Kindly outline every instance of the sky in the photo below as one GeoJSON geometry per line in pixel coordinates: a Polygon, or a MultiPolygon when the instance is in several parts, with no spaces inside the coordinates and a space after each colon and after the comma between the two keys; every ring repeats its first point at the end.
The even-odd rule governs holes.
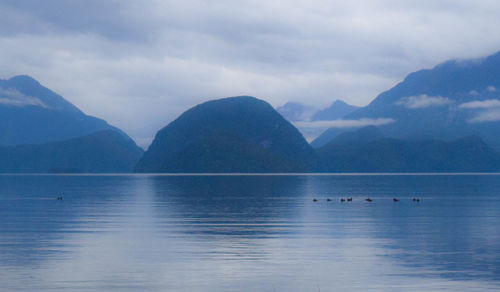
{"type": "Polygon", "coordinates": [[[139,145],[146,146],[157,131],[193,105],[214,98],[243,95],[255,96],[278,106],[290,101],[298,101],[318,108],[325,107],[338,98],[355,105],[366,105],[380,93],[403,80],[408,73],[433,66],[446,60],[484,57],[500,50],[500,2],[495,0],[419,0],[357,0],[349,1],[321,0],[271,1],[267,0],[233,1],[103,0],[10,0],[0,0],[0,78],[5,79],[22,74],[30,75],[74,104],[88,114],[102,118],[126,131],[139,145]]]}

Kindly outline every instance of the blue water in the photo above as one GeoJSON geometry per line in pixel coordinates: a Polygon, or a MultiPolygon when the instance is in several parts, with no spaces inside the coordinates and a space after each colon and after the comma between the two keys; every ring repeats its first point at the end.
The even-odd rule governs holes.
{"type": "Polygon", "coordinates": [[[500,291],[500,175],[430,175],[264,176],[55,176],[0,176],[0,291],[500,291]],[[340,203],[339,197],[353,197],[353,202],[340,203]],[[412,202],[411,197],[420,197],[420,203],[412,202]],[[373,198],[373,203],[364,202],[367,197],[373,198]],[[391,200],[397,196],[401,201],[396,203],[391,200]],[[55,200],[62,194],[63,201],[55,200]]]}

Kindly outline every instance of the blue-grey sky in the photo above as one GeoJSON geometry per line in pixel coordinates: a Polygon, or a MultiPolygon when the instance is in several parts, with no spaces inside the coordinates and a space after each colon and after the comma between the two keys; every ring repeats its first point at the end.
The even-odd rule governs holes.
{"type": "Polygon", "coordinates": [[[472,58],[485,56],[500,50],[500,2],[493,0],[407,0],[361,0],[345,1],[327,0],[267,1],[186,0],[180,1],[154,0],[44,0],[0,0],[0,79],[26,73],[63,96],[89,114],[103,118],[123,129],[143,146],[162,127],[192,105],[212,98],[239,95],[251,95],[267,100],[275,107],[289,101],[300,101],[320,108],[339,98],[356,105],[365,105],[379,93],[400,81],[410,72],[453,58],[472,58]]]}

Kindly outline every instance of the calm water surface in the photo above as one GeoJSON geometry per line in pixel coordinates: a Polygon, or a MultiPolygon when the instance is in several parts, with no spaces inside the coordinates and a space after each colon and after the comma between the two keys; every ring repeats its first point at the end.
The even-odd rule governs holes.
{"type": "Polygon", "coordinates": [[[500,291],[500,176],[463,175],[459,176],[352,176],[0,176],[0,291],[9,291],[500,291]],[[353,203],[339,203],[339,197],[353,197],[353,203]],[[412,197],[422,198],[420,203],[411,202],[412,197]],[[373,203],[363,202],[366,197],[372,197],[373,203]],[[391,202],[394,196],[402,200],[397,203],[391,202]],[[65,197],[62,201],[55,200],[58,195],[65,197]]]}

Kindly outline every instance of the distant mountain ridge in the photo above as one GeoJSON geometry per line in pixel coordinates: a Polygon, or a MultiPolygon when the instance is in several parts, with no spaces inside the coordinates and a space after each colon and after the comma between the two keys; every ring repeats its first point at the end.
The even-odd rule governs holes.
{"type": "Polygon", "coordinates": [[[318,149],[319,162],[317,171],[324,172],[481,172],[500,171],[500,155],[477,136],[464,137],[453,141],[447,142],[438,140],[408,141],[383,137],[377,127],[367,127],[357,131],[340,134],[328,144],[318,149]]]}
{"type": "MultiPolygon", "coordinates": [[[[355,120],[362,119],[392,118],[395,122],[379,127],[386,136],[401,139],[419,140],[428,139],[441,139],[450,141],[461,137],[473,135],[479,136],[495,149],[500,150],[500,136],[498,132],[500,124],[500,52],[486,58],[470,60],[455,60],[446,62],[431,69],[422,70],[409,74],[403,81],[387,91],[382,93],[367,106],[347,115],[345,119],[355,120]]],[[[313,144],[322,145],[331,140],[339,133],[353,129],[333,129],[323,133],[313,144]]]]}
{"type": "Polygon", "coordinates": [[[103,130],[112,129],[130,139],[125,133],[101,119],[86,115],[75,106],[56,93],[43,86],[36,80],[26,75],[22,75],[5,80],[0,80],[0,145],[38,144],[69,139],[103,130]]]}
{"type": "Polygon", "coordinates": [[[360,108],[361,107],[351,105],[341,100],[336,100],[328,107],[322,110],[316,112],[312,117],[311,121],[327,121],[340,119],[360,108]]]}
{"type": "Polygon", "coordinates": [[[346,132],[342,133],[326,145],[329,147],[339,146],[338,145],[342,146],[350,144],[353,145],[357,145],[367,143],[376,140],[386,138],[378,128],[374,126],[367,126],[358,130],[350,132],[346,132]]]}
{"type": "Polygon", "coordinates": [[[66,100],[61,96],[47,88],[43,86],[37,81],[31,77],[26,75],[19,75],[6,80],[0,80],[1,95],[0,104],[4,105],[19,106],[40,106],[49,109],[71,112],[79,114],[84,114],[78,108],[66,100]]]}
{"type": "Polygon", "coordinates": [[[0,173],[123,173],[132,172],[135,165],[144,152],[131,140],[126,138],[121,134],[113,130],[105,130],[88,135],[59,142],[54,142],[36,145],[26,145],[6,146],[0,147],[0,173]]]}
{"type": "Polygon", "coordinates": [[[120,130],[110,125],[103,120],[85,114],[75,106],[58,94],[43,86],[36,79],[23,75],[0,81],[0,173],[14,173],[81,172],[85,173],[110,172],[132,172],[135,165],[144,152],[137,146],[133,140],[120,130]]]}
{"type": "MultiPolygon", "coordinates": [[[[284,118],[293,123],[308,141],[312,141],[324,132],[328,126],[321,122],[343,119],[343,117],[359,108],[359,107],[350,105],[341,100],[335,100],[331,105],[323,109],[318,110],[312,107],[296,102],[287,102],[285,105],[275,108],[284,118]]],[[[312,147],[316,147],[314,143],[312,147]]]]}
{"type": "Polygon", "coordinates": [[[240,96],[209,101],[191,108],[157,133],[153,142],[136,167],[136,172],[284,172],[305,171],[310,168],[309,164],[314,161],[314,152],[296,128],[275,111],[268,103],[250,96],[240,96]]]}
{"type": "Polygon", "coordinates": [[[430,69],[409,74],[401,83],[382,93],[366,107],[356,108],[338,100],[328,108],[312,115],[304,105],[291,103],[279,108],[281,115],[266,102],[250,96],[245,96],[217,99],[194,106],[158,132],[145,155],[126,134],[102,120],[85,114],[59,95],[44,87],[29,76],[17,76],[7,80],[0,80],[0,160],[5,164],[0,167],[0,172],[129,172],[134,167],[135,172],[216,172],[439,172],[487,172],[500,170],[500,52],[487,58],[474,60],[449,61],[430,69]],[[339,123],[339,128],[330,128],[313,142],[314,150],[295,127],[285,119],[284,114],[298,126],[333,125],[329,121],[341,118],[350,122],[353,126],[339,123]],[[379,120],[385,120],[377,126],[361,127],[379,120]],[[300,119],[307,119],[304,124],[300,119]]]}
{"type": "Polygon", "coordinates": [[[288,102],[283,105],[276,108],[277,111],[286,119],[291,122],[302,121],[309,120],[315,111],[313,107],[305,105],[301,103],[295,102],[288,102]]]}
{"type": "Polygon", "coordinates": [[[360,107],[351,105],[342,100],[335,100],[331,105],[325,108],[318,110],[310,106],[297,102],[288,102],[285,104],[276,108],[277,111],[286,119],[291,122],[312,121],[328,121],[333,120],[340,119],[360,108],[360,107]]]}

